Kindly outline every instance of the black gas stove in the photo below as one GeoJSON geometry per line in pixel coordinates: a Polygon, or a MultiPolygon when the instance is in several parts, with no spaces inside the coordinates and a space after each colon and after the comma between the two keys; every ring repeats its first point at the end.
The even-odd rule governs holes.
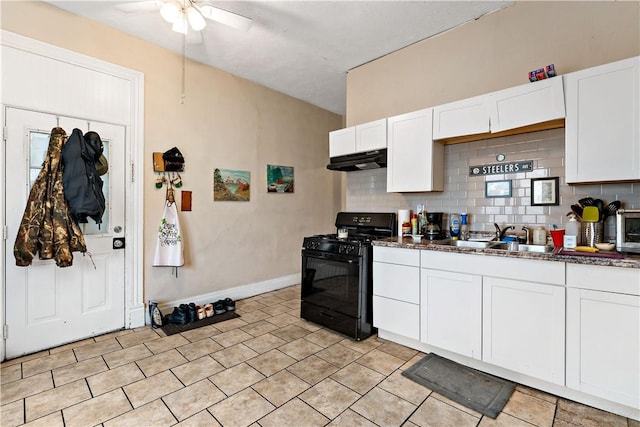
{"type": "Polygon", "coordinates": [[[396,218],[395,213],[365,213],[341,212],[337,214],[335,223],[337,233],[304,237],[302,248],[302,292],[301,317],[342,333],[358,340],[366,338],[374,332],[372,324],[372,240],[395,236],[396,218]]]}

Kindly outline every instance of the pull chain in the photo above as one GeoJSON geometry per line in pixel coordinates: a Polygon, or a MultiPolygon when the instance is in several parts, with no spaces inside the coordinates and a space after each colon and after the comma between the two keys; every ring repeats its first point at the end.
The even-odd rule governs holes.
{"type": "MultiPolygon", "coordinates": [[[[184,104],[185,97],[186,77],[186,34],[183,33],[182,54],[182,69],[181,90],[182,90],[181,97],[181,104],[184,104]]],[[[186,21],[184,25],[187,25],[186,21]]]]}

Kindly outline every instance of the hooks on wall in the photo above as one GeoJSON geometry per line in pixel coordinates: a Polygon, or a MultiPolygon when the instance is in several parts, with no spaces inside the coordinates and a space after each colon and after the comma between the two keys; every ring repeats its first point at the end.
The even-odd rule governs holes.
{"type": "Polygon", "coordinates": [[[165,184],[170,188],[180,188],[183,184],[182,179],[180,173],[176,172],[162,172],[157,174],[158,176],[155,182],[155,187],[160,190],[165,184]]]}

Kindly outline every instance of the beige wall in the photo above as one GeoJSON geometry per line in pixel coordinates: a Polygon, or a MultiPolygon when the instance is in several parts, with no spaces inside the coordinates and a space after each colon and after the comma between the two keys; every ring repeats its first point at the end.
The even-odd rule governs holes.
{"type": "Polygon", "coordinates": [[[432,38],[423,41],[350,71],[347,77],[347,97],[346,120],[348,126],[366,122],[526,83],[529,71],[553,63],[559,75],[640,54],[640,1],[578,2],[570,1],[538,2],[518,1],[513,5],[432,38]]]}
{"type": "Polygon", "coordinates": [[[139,71],[145,74],[145,93],[144,200],[144,263],[145,299],[154,298],[161,302],[193,297],[235,287],[297,274],[300,270],[300,249],[303,236],[334,230],[333,220],[341,205],[341,175],[326,170],[329,130],[341,127],[342,117],[216,69],[191,61],[187,61],[186,100],[180,105],[181,83],[181,57],[164,49],[40,2],[1,2],[1,20],[3,29],[139,71]],[[177,145],[186,158],[186,170],[182,175],[184,186],[180,189],[193,191],[193,211],[179,213],[185,242],[186,266],[180,269],[178,279],[172,276],[170,268],[151,267],[155,246],[156,230],[161,216],[165,192],[154,187],[155,178],[151,161],[153,152],[166,150],[177,145]],[[215,167],[251,171],[251,202],[213,202],[212,197],[213,171],[215,167]],[[295,194],[266,194],[266,164],[293,166],[295,170],[295,194]]]}

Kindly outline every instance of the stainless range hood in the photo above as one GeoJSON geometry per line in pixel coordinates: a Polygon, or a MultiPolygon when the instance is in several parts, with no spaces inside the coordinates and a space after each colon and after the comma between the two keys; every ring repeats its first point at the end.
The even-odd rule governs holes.
{"type": "Polygon", "coordinates": [[[339,171],[354,171],[372,169],[387,167],[387,149],[377,150],[352,154],[330,158],[330,162],[327,166],[327,169],[339,171]]]}

